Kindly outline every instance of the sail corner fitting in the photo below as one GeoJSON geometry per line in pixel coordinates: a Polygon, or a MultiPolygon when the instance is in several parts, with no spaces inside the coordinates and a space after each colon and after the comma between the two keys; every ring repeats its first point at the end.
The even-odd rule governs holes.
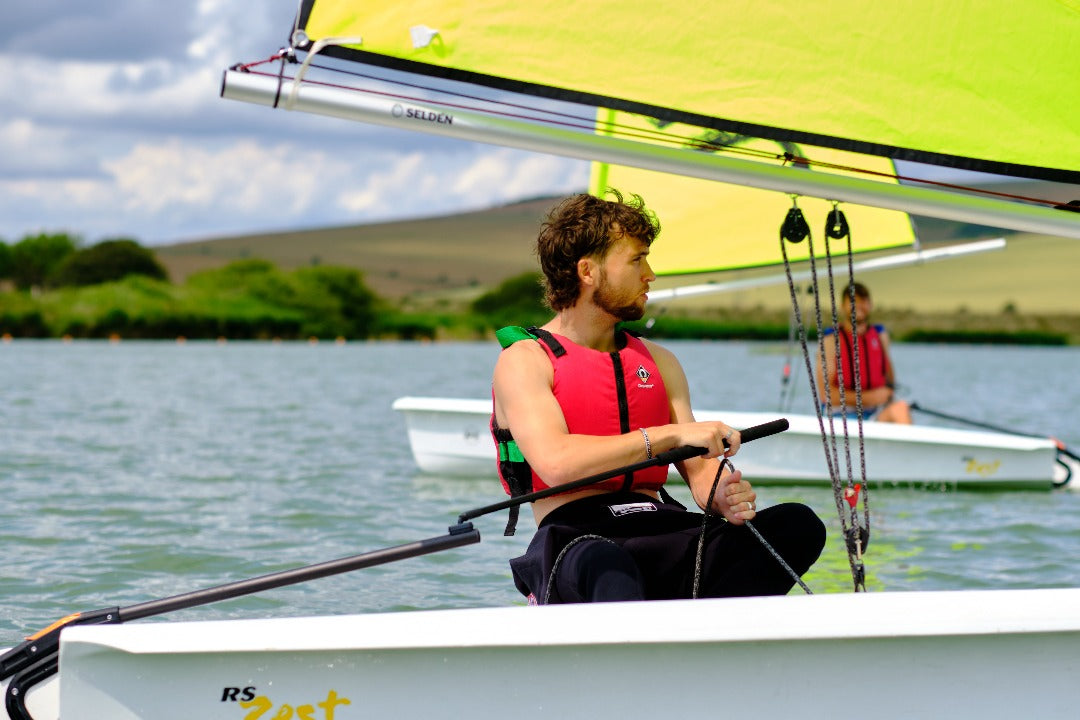
{"type": "Polygon", "coordinates": [[[439,34],[438,30],[420,24],[410,28],[410,34],[414,50],[428,47],[439,34]]]}

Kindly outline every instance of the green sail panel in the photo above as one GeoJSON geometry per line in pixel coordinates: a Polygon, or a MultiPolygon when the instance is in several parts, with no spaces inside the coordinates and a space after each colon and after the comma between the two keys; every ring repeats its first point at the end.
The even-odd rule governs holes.
{"type": "MultiPolygon", "coordinates": [[[[590,193],[602,197],[610,187],[624,194],[639,194],[661,222],[661,233],[650,253],[650,265],[658,275],[679,275],[775,265],[784,262],[779,243],[779,228],[794,200],[782,193],[598,162],[591,165],[590,193]]],[[[912,246],[917,242],[910,216],[903,212],[842,203],[835,206],[843,212],[850,229],[850,237],[831,241],[829,250],[835,258],[844,256],[850,242],[853,253],[912,246]]],[[[760,153],[759,161],[779,163],[782,159],[765,160],[769,154],[782,156],[786,151],[821,165],[856,167],[893,176],[893,162],[886,158],[856,155],[838,150],[778,144],[758,139],[741,139],[732,146],[739,151],[760,153]]],[[[796,201],[810,227],[816,257],[826,254],[824,231],[827,216],[834,207],[831,201],[801,196],[796,201]]],[[[598,112],[598,132],[614,127],[643,136],[658,129],[655,123],[640,116],[603,110],[598,112]]],[[[666,137],[709,140],[713,133],[689,126],[669,125],[662,127],[666,137]]],[[[788,260],[795,262],[808,259],[810,242],[787,243],[788,260]]],[[[815,167],[804,172],[832,172],[844,175],[845,171],[815,167]]]]}
{"type": "Polygon", "coordinates": [[[326,51],[372,63],[547,97],[554,97],[758,137],[975,170],[1080,184],[1080,98],[1076,76],[1080,47],[1080,4],[1074,0],[918,0],[902,3],[869,3],[864,0],[837,0],[817,5],[800,0],[723,0],[671,3],[601,0],[577,3],[562,0],[500,1],[394,0],[390,2],[306,0],[298,21],[308,38],[359,37],[362,43],[326,51]],[[414,46],[412,28],[434,30],[431,42],[414,46]]]}

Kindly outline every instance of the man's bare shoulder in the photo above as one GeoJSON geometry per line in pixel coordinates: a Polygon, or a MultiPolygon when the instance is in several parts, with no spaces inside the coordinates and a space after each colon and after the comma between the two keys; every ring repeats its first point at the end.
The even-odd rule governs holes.
{"type": "Polygon", "coordinates": [[[516,435],[521,432],[523,417],[528,425],[528,419],[535,416],[540,399],[551,396],[553,381],[553,367],[539,341],[519,340],[501,352],[494,369],[492,382],[496,418],[500,426],[512,428],[516,435]]]}
{"type": "Polygon", "coordinates": [[[547,355],[538,341],[531,339],[522,339],[514,342],[510,345],[502,350],[500,354],[499,361],[519,362],[534,358],[544,357],[547,355]]]}
{"type": "Polygon", "coordinates": [[[502,350],[496,362],[495,369],[496,378],[508,374],[515,375],[522,372],[534,372],[538,370],[550,369],[551,365],[546,353],[539,342],[527,339],[518,341],[502,350]]]}

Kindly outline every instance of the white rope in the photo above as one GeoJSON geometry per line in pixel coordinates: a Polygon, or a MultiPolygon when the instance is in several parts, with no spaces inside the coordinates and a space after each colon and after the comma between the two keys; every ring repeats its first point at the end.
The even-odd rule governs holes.
{"type": "Polygon", "coordinates": [[[300,88],[308,68],[318,53],[328,46],[353,45],[360,45],[364,41],[359,37],[339,37],[337,38],[324,38],[317,41],[311,46],[293,79],[293,84],[285,104],[285,110],[294,110],[300,88]]]}

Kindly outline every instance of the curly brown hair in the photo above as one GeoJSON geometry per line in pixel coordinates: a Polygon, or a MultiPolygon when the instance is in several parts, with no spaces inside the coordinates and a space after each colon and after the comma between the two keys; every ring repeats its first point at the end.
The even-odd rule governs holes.
{"type": "Polygon", "coordinates": [[[620,192],[611,188],[606,192],[616,198],[613,202],[588,194],[579,194],[567,198],[552,210],[541,227],[536,246],[536,251],[544,277],[545,301],[556,312],[574,305],[581,293],[576,265],[581,258],[593,256],[603,259],[617,240],[624,235],[639,239],[649,247],[660,231],[659,221],[651,211],[646,209],[643,199],[637,195],[631,195],[629,200],[625,200],[620,192]]]}

